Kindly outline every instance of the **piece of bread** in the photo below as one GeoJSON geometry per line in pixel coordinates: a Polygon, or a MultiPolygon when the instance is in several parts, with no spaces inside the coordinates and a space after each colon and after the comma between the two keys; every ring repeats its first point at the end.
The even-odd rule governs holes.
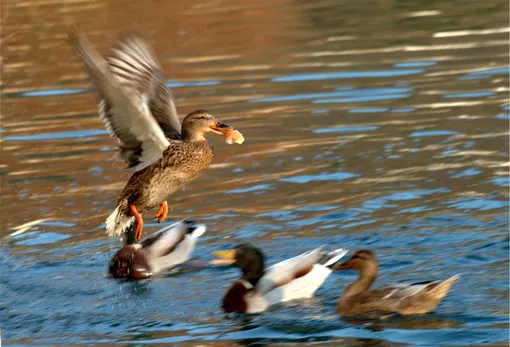
{"type": "Polygon", "coordinates": [[[244,142],[244,138],[242,134],[237,130],[232,130],[224,134],[224,139],[226,143],[231,144],[235,143],[237,144],[241,144],[244,142]]]}

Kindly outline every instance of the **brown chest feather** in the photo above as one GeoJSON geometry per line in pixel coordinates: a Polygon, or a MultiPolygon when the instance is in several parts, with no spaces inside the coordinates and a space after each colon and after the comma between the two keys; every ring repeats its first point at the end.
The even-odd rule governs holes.
{"type": "Polygon", "coordinates": [[[199,176],[200,172],[209,166],[213,156],[213,150],[207,141],[194,141],[190,142],[176,141],[171,141],[169,146],[165,151],[162,158],[156,163],[133,174],[127,184],[118,201],[127,199],[128,203],[132,203],[142,210],[148,210],[158,206],[172,193],[181,187],[189,183],[199,176]]]}
{"type": "Polygon", "coordinates": [[[245,313],[247,310],[247,304],[245,298],[249,291],[243,284],[236,280],[228,290],[223,298],[222,308],[226,312],[245,313]]]}

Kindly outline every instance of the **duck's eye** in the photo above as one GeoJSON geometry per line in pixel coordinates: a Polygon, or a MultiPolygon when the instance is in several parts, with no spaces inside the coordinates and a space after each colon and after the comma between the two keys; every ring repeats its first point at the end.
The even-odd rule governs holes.
{"type": "Polygon", "coordinates": [[[221,123],[220,121],[216,121],[218,122],[216,123],[218,126],[222,124],[221,123]]]}

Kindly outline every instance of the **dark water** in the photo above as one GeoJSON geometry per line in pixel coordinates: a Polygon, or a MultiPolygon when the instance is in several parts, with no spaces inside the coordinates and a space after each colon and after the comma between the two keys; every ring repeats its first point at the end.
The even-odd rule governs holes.
{"type": "MultiPolygon", "coordinates": [[[[2,144],[2,236],[1,307],[3,344],[24,346],[139,345],[196,346],[409,346],[508,345],[508,295],[509,39],[508,1],[259,1],[246,4],[236,1],[55,1],[5,1],[3,5],[2,144]],[[170,221],[191,216],[209,227],[194,253],[195,261],[147,283],[120,283],[105,277],[107,262],[121,242],[107,239],[102,224],[129,175],[114,157],[114,144],[102,127],[79,60],[66,42],[66,26],[79,21],[93,43],[103,52],[122,34],[134,28],[151,36],[182,114],[201,107],[241,130],[247,139],[242,146],[229,146],[213,137],[216,150],[214,164],[203,176],[170,198],[170,221]],[[355,278],[353,273],[333,273],[313,299],[291,303],[251,318],[225,317],[219,308],[221,297],[238,271],[205,267],[212,250],[250,241],[263,249],[272,263],[322,244],[353,249],[370,248],[378,253],[382,266],[378,283],[438,279],[461,273],[461,279],[434,313],[420,317],[394,318],[380,322],[348,321],[335,316],[335,303],[344,286],[355,278]]],[[[146,217],[148,234],[159,227],[146,217]]]]}

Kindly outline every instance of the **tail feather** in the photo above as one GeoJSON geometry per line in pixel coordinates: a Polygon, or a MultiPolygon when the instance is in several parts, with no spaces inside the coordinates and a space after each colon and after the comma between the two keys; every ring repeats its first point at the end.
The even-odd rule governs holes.
{"type": "Polygon", "coordinates": [[[191,235],[192,238],[196,239],[205,233],[207,229],[205,225],[203,224],[198,224],[194,223],[192,224],[188,224],[188,225],[191,235]]]}
{"type": "Polygon", "coordinates": [[[320,259],[319,263],[327,267],[333,266],[337,262],[344,256],[348,253],[347,249],[340,248],[333,251],[327,253],[320,259]]]}
{"type": "Polygon", "coordinates": [[[441,298],[445,296],[447,294],[454,282],[460,278],[460,275],[455,275],[444,281],[439,283],[436,285],[428,289],[427,294],[427,295],[432,296],[437,298],[441,298]]]}
{"type": "Polygon", "coordinates": [[[120,212],[120,204],[108,217],[106,220],[106,230],[109,237],[114,237],[122,235],[125,230],[135,221],[135,217],[131,216],[127,216],[120,212]]]}

